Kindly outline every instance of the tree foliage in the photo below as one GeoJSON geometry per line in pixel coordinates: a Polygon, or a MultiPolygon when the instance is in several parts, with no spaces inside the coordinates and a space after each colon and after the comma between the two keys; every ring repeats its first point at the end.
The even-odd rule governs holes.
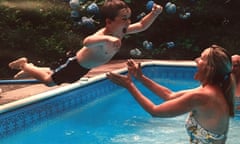
{"type": "MultiPolygon", "coordinates": [[[[70,16],[72,11],[68,0],[0,0],[0,40],[1,46],[0,50],[1,70],[0,68],[1,77],[8,77],[15,72],[9,70],[7,64],[11,61],[19,57],[24,56],[28,57],[35,64],[47,66],[53,66],[60,63],[69,51],[75,52],[81,48],[83,38],[104,26],[104,22],[99,15],[94,16],[86,12],[87,6],[94,2],[100,7],[105,0],[82,0],[77,9],[79,13],[79,18],[74,18],[70,16]],[[85,27],[79,24],[80,19],[84,16],[94,19],[94,27],[85,27]]],[[[167,13],[165,9],[149,29],[138,34],[128,35],[123,39],[123,44],[121,50],[113,59],[140,58],[167,59],[177,60],[180,59],[192,59],[199,55],[202,50],[212,44],[217,44],[228,49],[231,54],[237,53],[240,54],[239,27],[240,23],[239,19],[240,15],[238,8],[240,1],[236,0],[184,0],[180,1],[174,0],[155,0],[155,2],[163,6],[168,2],[174,3],[177,9],[176,13],[172,14],[167,13]],[[138,56],[131,56],[130,49],[138,48],[142,53],[138,56]],[[142,43],[146,40],[152,42],[152,49],[145,49],[142,43]],[[190,13],[190,17],[185,19],[179,17],[187,12],[190,13]],[[167,42],[174,42],[175,46],[168,49],[167,42]]],[[[147,13],[146,6],[148,0],[125,0],[132,10],[131,22],[135,22],[139,21],[140,14],[147,13]]]]}

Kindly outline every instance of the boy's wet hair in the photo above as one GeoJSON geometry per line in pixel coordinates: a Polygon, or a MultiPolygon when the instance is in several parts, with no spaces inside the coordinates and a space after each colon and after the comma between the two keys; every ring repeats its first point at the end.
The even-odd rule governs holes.
{"type": "Polygon", "coordinates": [[[128,8],[130,7],[123,1],[121,0],[106,0],[101,8],[101,13],[102,17],[104,20],[107,19],[114,20],[117,15],[118,17],[118,13],[121,9],[128,8]]]}

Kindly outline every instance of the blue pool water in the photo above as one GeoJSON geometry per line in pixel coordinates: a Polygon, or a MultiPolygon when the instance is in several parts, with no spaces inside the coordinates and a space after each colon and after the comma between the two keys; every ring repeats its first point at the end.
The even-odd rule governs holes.
{"type": "MultiPolygon", "coordinates": [[[[108,80],[104,80],[99,82],[102,86],[95,84],[64,94],[65,96],[59,96],[52,99],[45,100],[42,104],[35,104],[25,107],[18,112],[14,112],[20,119],[15,119],[12,126],[6,127],[2,126],[2,129],[10,129],[9,127],[15,127],[19,124],[16,121],[24,121],[22,125],[30,121],[34,123],[24,128],[19,128],[16,133],[12,133],[4,137],[0,141],[1,144],[44,144],[76,144],[80,143],[87,144],[126,144],[133,143],[144,144],[148,143],[155,144],[184,144],[188,143],[188,137],[185,131],[184,124],[186,115],[173,118],[153,118],[140,107],[126,90],[115,85],[108,80]],[[26,118],[21,119],[25,113],[28,113],[26,118]],[[92,90],[96,92],[96,94],[91,94],[92,90]],[[47,114],[52,112],[55,113],[50,115],[47,114]],[[40,111],[36,115],[35,111],[40,111]],[[53,108],[49,105],[54,105],[53,108]]],[[[198,86],[197,82],[191,79],[194,69],[176,73],[174,68],[164,72],[164,69],[147,68],[143,71],[153,78],[158,82],[174,90],[175,91],[188,88],[192,88],[198,86]]],[[[239,142],[238,133],[240,126],[240,118],[238,117],[231,120],[227,143],[236,144],[239,142]]],[[[142,92],[156,103],[160,103],[163,101],[154,95],[139,83],[135,82],[142,92]]],[[[5,116],[9,119],[4,121],[7,125],[14,114],[10,113],[5,116]]]]}

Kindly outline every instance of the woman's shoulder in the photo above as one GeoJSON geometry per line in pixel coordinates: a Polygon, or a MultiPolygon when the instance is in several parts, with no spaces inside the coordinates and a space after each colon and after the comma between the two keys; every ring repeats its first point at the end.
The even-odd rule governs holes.
{"type": "Polygon", "coordinates": [[[220,93],[221,92],[216,89],[206,86],[202,87],[199,87],[191,91],[189,91],[191,94],[193,101],[197,102],[198,104],[202,105],[210,101],[217,95],[220,94],[220,93]]]}

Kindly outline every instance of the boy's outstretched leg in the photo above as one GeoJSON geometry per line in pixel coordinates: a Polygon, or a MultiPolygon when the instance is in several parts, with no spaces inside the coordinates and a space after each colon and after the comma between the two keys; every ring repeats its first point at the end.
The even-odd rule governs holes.
{"type": "Polygon", "coordinates": [[[14,78],[22,77],[21,76],[27,75],[41,81],[47,85],[52,86],[54,85],[51,76],[53,72],[50,68],[46,67],[40,67],[33,65],[35,64],[29,63],[28,64],[27,58],[23,57],[24,58],[20,58],[10,63],[9,62],[9,67],[13,69],[17,69],[21,71],[14,76],[14,78]]]}
{"type": "Polygon", "coordinates": [[[9,67],[12,69],[16,69],[21,70],[23,65],[27,63],[27,58],[23,57],[21,58],[20,58],[10,63],[9,62],[9,67]]]}

